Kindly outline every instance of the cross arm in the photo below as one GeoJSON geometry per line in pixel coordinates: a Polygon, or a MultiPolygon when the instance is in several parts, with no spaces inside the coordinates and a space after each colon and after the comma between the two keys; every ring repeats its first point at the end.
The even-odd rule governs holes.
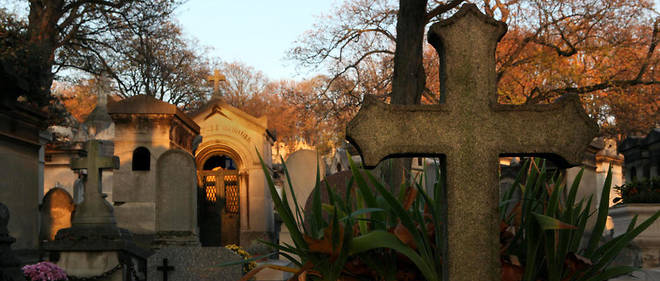
{"type": "Polygon", "coordinates": [[[584,111],[577,95],[566,95],[552,104],[524,105],[505,105],[499,104],[492,106],[493,110],[492,122],[503,125],[497,135],[496,144],[497,150],[500,154],[511,155],[541,156],[552,159],[558,166],[565,167],[579,165],[583,161],[586,149],[593,139],[597,136],[599,129],[596,124],[584,111]]]}
{"type": "Polygon", "coordinates": [[[385,104],[370,96],[365,96],[363,104],[356,116],[349,123],[346,130],[346,139],[355,146],[362,156],[364,166],[369,167],[374,167],[382,160],[388,157],[419,155],[446,154],[451,148],[451,140],[447,137],[441,138],[441,132],[451,129],[442,120],[447,114],[446,108],[442,105],[395,105],[385,104]]]}

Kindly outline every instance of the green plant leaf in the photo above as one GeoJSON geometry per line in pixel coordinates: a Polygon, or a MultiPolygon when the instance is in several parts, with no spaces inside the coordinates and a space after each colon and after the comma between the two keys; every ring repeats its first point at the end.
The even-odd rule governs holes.
{"type": "Polygon", "coordinates": [[[404,244],[394,235],[388,232],[381,230],[375,230],[371,232],[355,238],[351,242],[350,253],[355,254],[378,248],[387,248],[392,249],[402,254],[410,259],[417,267],[425,278],[430,281],[440,280],[433,266],[425,260],[413,250],[404,244]]]}
{"type": "Polygon", "coordinates": [[[541,214],[539,214],[534,212],[531,214],[533,214],[536,220],[539,224],[543,230],[550,230],[571,229],[577,229],[577,227],[563,222],[555,218],[541,214]]]}
{"type": "MultiPolygon", "coordinates": [[[[303,236],[300,232],[297,225],[289,206],[282,201],[278,194],[268,168],[263,160],[259,151],[255,148],[264,172],[274,205],[280,216],[284,224],[289,230],[293,241],[297,248],[305,249],[309,248],[303,238],[303,236]]],[[[284,188],[283,190],[283,195],[285,195],[284,188]]]]}
{"type": "Polygon", "coordinates": [[[601,256],[590,259],[593,261],[598,260],[585,275],[589,276],[595,273],[602,268],[608,265],[618,254],[624,247],[638,235],[645,230],[655,222],[660,216],[660,211],[657,212],[631,231],[625,233],[621,235],[621,238],[611,245],[608,246],[601,256]]]}
{"type": "Polygon", "coordinates": [[[639,268],[632,267],[628,266],[616,266],[607,269],[593,276],[592,276],[585,280],[586,281],[604,281],[616,277],[631,273],[637,270],[639,270],[639,268]]]}

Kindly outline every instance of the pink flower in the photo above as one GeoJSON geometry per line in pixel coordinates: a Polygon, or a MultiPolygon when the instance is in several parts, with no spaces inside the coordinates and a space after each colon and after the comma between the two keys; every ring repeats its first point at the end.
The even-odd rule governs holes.
{"type": "Polygon", "coordinates": [[[24,275],[31,281],[54,281],[67,280],[68,278],[65,272],[55,264],[48,262],[42,262],[35,264],[31,265],[27,265],[22,268],[24,275]]]}

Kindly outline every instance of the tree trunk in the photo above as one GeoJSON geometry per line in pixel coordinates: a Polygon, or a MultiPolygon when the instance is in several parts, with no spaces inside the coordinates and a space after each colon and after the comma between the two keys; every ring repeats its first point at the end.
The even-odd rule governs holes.
{"type": "Polygon", "coordinates": [[[28,78],[30,81],[27,94],[36,102],[42,104],[48,101],[50,96],[50,88],[52,84],[54,76],[52,70],[54,62],[55,51],[57,47],[59,31],[58,32],[57,22],[61,16],[64,1],[57,1],[44,0],[40,1],[30,1],[30,8],[28,30],[28,44],[29,60],[26,66],[28,69],[28,78]]]}
{"type": "Polygon", "coordinates": [[[397,36],[396,47],[394,59],[394,68],[392,85],[391,104],[403,104],[407,105],[416,104],[420,104],[423,91],[424,91],[426,78],[423,66],[423,40],[426,23],[426,12],[427,0],[400,0],[400,6],[396,28],[397,36]]]}
{"type": "MultiPolygon", "coordinates": [[[[423,40],[426,23],[426,12],[427,0],[399,0],[399,10],[396,29],[397,34],[396,47],[394,59],[394,67],[391,98],[390,103],[406,105],[420,104],[422,94],[425,88],[425,84],[426,78],[423,66],[423,40]]],[[[410,173],[412,162],[412,158],[397,158],[392,160],[392,164],[391,175],[385,177],[392,188],[397,190],[401,184],[410,179],[410,173]]]]}

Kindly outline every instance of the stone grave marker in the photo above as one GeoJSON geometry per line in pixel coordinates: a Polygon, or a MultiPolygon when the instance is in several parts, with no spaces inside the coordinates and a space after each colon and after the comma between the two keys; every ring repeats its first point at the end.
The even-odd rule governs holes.
{"type": "Polygon", "coordinates": [[[197,191],[196,186],[197,180],[195,162],[192,156],[183,150],[173,149],[165,152],[157,159],[157,167],[156,206],[156,225],[157,237],[153,244],[158,245],[188,245],[199,246],[199,239],[196,231],[197,225],[197,191]]]}
{"type": "MultiPolygon", "coordinates": [[[[290,155],[285,162],[286,166],[296,198],[299,207],[304,209],[305,203],[313,190],[316,183],[317,152],[312,150],[298,150],[290,155]]],[[[283,226],[280,233],[280,243],[286,243],[293,245],[289,229],[285,226],[283,226]]],[[[282,188],[286,190],[290,209],[295,211],[295,204],[289,188],[289,184],[284,174],[284,182],[282,188]]],[[[322,160],[318,157],[318,162],[320,179],[323,180],[325,176],[324,166],[322,160]]]]}
{"type": "MultiPolygon", "coordinates": [[[[336,195],[343,199],[344,199],[348,190],[348,183],[352,177],[352,173],[349,169],[348,171],[343,171],[327,176],[321,183],[320,195],[321,199],[321,203],[330,203],[326,188],[326,182],[336,195]]],[[[313,200],[311,192],[304,204],[304,215],[306,217],[312,213],[312,204],[313,200]]],[[[368,187],[375,193],[376,189],[368,178],[366,173],[364,170],[360,170],[364,179],[365,179],[368,187]]],[[[354,180],[350,188],[351,192],[358,187],[354,180]]],[[[328,219],[326,211],[322,213],[326,220],[328,219]]],[[[351,194],[352,200],[356,200],[354,194],[351,194]]],[[[309,226],[309,222],[305,220],[306,225],[309,226]]],[[[370,173],[375,176],[372,170],[370,173]]],[[[383,183],[388,189],[387,184],[383,183]]]]}
{"type": "Polygon", "coordinates": [[[506,105],[497,103],[497,90],[494,55],[497,43],[507,30],[506,25],[481,13],[475,5],[465,5],[451,18],[433,24],[428,33],[429,42],[438,50],[445,69],[441,69],[440,84],[446,86],[446,102],[438,105],[388,105],[366,96],[363,106],[347,128],[347,138],[361,153],[365,166],[372,167],[387,156],[445,155],[447,175],[447,227],[445,280],[500,280],[498,213],[499,190],[498,159],[500,155],[532,155],[549,157],[562,166],[580,163],[585,149],[598,132],[598,127],[584,112],[577,96],[568,95],[552,104],[534,105],[506,105]]]}
{"type": "Polygon", "coordinates": [[[117,157],[105,157],[100,155],[100,145],[98,141],[92,140],[85,144],[86,157],[72,159],[71,164],[72,169],[86,171],[86,175],[83,179],[84,191],[84,201],[77,206],[70,227],[59,230],[54,240],[42,244],[44,249],[52,253],[59,253],[59,258],[54,262],[72,278],[84,278],[104,280],[118,280],[131,281],[143,278],[146,270],[146,258],[151,252],[136,246],[132,239],[132,235],[126,230],[117,227],[113,213],[113,208],[105,199],[101,191],[101,183],[102,170],[116,168],[119,162],[117,157]]]}
{"type": "Polygon", "coordinates": [[[159,250],[153,255],[148,258],[147,265],[147,281],[165,281],[169,280],[180,281],[190,280],[209,281],[234,281],[239,280],[242,276],[242,265],[240,264],[229,266],[220,266],[220,264],[241,260],[242,257],[223,247],[168,247],[159,250]]]}
{"type": "MultiPolygon", "coordinates": [[[[312,150],[298,150],[290,155],[285,162],[291,181],[299,206],[302,208],[310,195],[316,183],[317,152],[312,150]]],[[[325,169],[322,161],[319,156],[318,161],[320,178],[322,181],[325,177],[325,169]]],[[[288,183],[285,176],[284,184],[283,188],[286,188],[287,196],[289,196],[289,201],[293,211],[293,200],[291,196],[288,183]]]]}
{"type": "Polygon", "coordinates": [[[71,227],[71,217],[75,207],[71,195],[63,188],[56,187],[49,190],[47,194],[44,196],[43,203],[40,209],[41,217],[42,218],[41,222],[40,241],[46,240],[52,241],[59,230],[62,229],[71,227]]]}

